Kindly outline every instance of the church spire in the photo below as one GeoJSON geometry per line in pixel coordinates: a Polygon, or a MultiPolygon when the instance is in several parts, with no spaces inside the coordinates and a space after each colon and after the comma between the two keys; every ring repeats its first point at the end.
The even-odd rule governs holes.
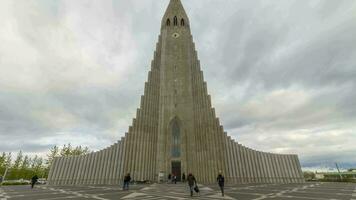
{"type": "Polygon", "coordinates": [[[162,21],[162,28],[168,25],[173,26],[185,26],[189,27],[189,20],[184,8],[181,2],[181,0],[170,0],[170,2],[167,8],[163,18],[162,21]]]}

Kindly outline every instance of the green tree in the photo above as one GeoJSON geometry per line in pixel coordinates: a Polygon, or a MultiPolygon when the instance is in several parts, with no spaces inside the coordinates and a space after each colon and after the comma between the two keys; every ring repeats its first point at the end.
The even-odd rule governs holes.
{"type": "Polygon", "coordinates": [[[21,165],[21,169],[28,169],[30,165],[31,159],[26,155],[23,160],[22,164],[21,165]]]}
{"type": "Polygon", "coordinates": [[[20,151],[17,155],[16,160],[15,158],[14,164],[12,168],[17,169],[19,169],[22,164],[23,160],[23,153],[20,149],[20,151]]]}
{"type": "Polygon", "coordinates": [[[11,152],[9,152],[6,157],[5,162],[5,167],[6,167],[10,168],[12,164],[12,156],[11,152]]]}
{"type": "Polygon", "coordinates": [[[71,155],[77,156],[80,155],[85,155],[89,153],[89,149],[88,147],[84,147],[84,149],[82,146],[78,146],[72,150],[71,155]]]}
{"type": "Polygon", "coordinates": [[[0,157],[0,168],[5,168],[6,154],[7,153],[3,152],[0,157]]]}
{"type": "Polygon", "coordinates": [[[46,165],[47,165],[49,169],[55,157],[59,156],[59,154],[60,150],[59,150],[58,146],[55,145],[55,146],[51,148],[49,153],[47,155],[46,165]]]}
{"type": "Polygon", "coordinates": [[[73,149],[70,143],[67,145],[63,145],[63,146],[60,152],[60,156],[64,157],[67,156],[71,156],[72,154],[73,149]]]}

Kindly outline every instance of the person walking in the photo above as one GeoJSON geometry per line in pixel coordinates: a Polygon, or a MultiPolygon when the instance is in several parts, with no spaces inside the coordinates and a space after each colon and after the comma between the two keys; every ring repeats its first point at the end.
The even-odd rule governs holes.
{"type": "Polygon", "coordinates": [[[0,186],[1,186],[3,181],[3,177],[1,175],[0,177],[0,186]]]}
{"type": "Polygon", "coordinates": [[[173,176],[173,181],[175,185],[177,182],[177,177],[174,173],[173,176]]]}
{"type": "Polygon", "coordinates": [[[172,175],[170,174],[168,174],[168,183],[172,182],[171,181],[172,175]]]}
{"type": "Polygon", "coordinates": [[[124,178],[123,190],[129,190],[129,184],[131,180],[130,173],[127,173],[127,174],[124,178]]]}
{"type": "Polygon", "coordinates": [[[190,189],[190,195],[193,196],[193,192],[197,184],[196,181],[196,179],[192,173],[189,173],[187,179],[188,185],[190,189]]]}
{"type": "Polygon", "coordinates": [[[35,184],[37,183],[38,179],[39,179],[37,175],[34,175],[31,179],[31,188],[33,189],[35,184]]]}
{"type": "Polygon", "coordinates": [[[224,195],[224,175],[223,177],[221,170],[218,175],[217,180],[219,186],[222,194],[223,197],[224,195]]]}
{"type": "Polygon", "coordinates": [[[184,172],[182,175],[182,180],[184,184],[186,177],[185,173],[184,172]]]}

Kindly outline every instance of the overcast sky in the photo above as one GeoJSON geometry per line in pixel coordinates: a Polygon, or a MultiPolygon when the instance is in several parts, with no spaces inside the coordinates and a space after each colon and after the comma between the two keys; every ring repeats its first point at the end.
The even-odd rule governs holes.
{"type": "MultiPolygon", "coordinates": [[[[335,161],[345,168],[356,165],[356,0],[248,0],[182,0],[190,20],[192,32],[213,104],[227,132],[240,143],[259,150],[280,153],[298,153],[303,167],[320,167],[333,166],[335,161]]],[[[89,0],[83,1],[61,0],[0,0],[0,151],[17,152],[21,149],[29,154],[45,154],[51,146],[69,143],[88,146],[91,150],[98,150],[120,139],[131,124],[140,100],[160,29],[159,25],[169,0],[89,0]]]]}

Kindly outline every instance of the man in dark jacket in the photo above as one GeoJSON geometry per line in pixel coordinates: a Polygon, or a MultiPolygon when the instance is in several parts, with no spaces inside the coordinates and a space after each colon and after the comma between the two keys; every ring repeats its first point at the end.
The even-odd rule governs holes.
{"type": "Polygon", "coordinates": [[[184,172],[182,175],[182,181],[185,182],[186,176],[184,172]]]}
{"type": "Polygon", "coordinates": [[[189,174],[187,178],[188,185],[190,189],[190,193],[192,197],[193,195],[194,186],[196,185],[196,181],[195,177],[191,174],[193,173],[189,173],[189,174]]]}
{"type": "Polygon", "coordinates": [[[220,171],[217,178],[217,181],[222,193],[222,196],[224,196],[224,177],[220,171]]]}
{"type": "Polygon", "coordinates": [[[124,177],[124,181],[123,190],[129,190],[129,184],[131,180],[130,173],[126,173],[128,174],[124,177]]]}
{"type": "Polygon", "coordinates": [[[34,186],[38,180],[38,176],[36,175],[34,175],[31,179],[31,187],[33,190],[34,186]]]}

